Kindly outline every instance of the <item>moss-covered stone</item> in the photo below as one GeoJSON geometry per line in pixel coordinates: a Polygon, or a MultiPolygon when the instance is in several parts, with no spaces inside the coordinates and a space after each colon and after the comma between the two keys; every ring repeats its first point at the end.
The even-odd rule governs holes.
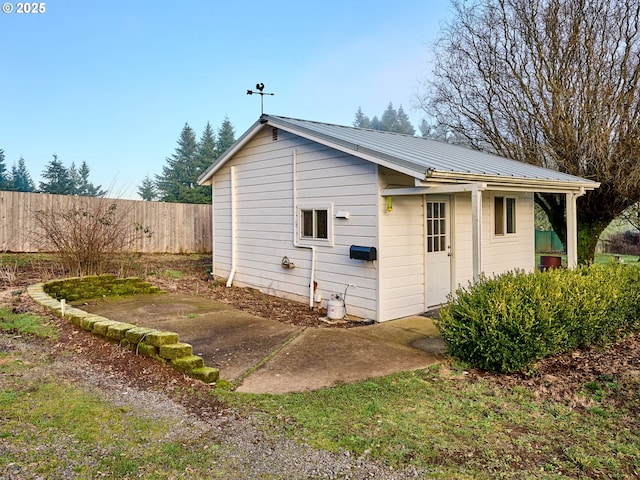
{"type": "Polygon", "coordinates": [[[204,363],[202,358],[198,356],[193,355],[191,356],[183,357],[174,359],[170,362],[172,367],[180,372],[184,373],[200,368],[204,367],[204,363]]]}
{"type": "Polygon", "coordinates": [[[68,307],[65,309],[65,313],[64,317],[75,325],[80,327],[83,319],[89,314],[79,309],[72,307],[68,307]]]}
{"type": "MultiPolygon", "coordinates": [[[[172,367],[197,379],[207,383],[217,382],[219,378],[219,369],[205,366],[202,357],[193,355],[192,345],[178,342],[178,334],[172,332],[160,331],[127,323],[112,321],[104,317],[88,313],[67,304],[64,317],[76,325],[110,341],[118,342],[122,347],[164,363],[170,361],[172,367]]],[[[62,309],[60,299],[64,299],[68,302],[86,298],[95,298],[100,296],[157,293],[161,293],[160,289],[135,277],[120,279],[111,274],[107,275],[80,277],[53,281],[28,287],[29,295],[36,301],[61,317],[62,309]]]]}
{"type": "Polygon", "coordinates": [[[213,383],[219,380],[219,370],[215,368],[203,366],[203,367],[193,369],[187,373],[188,375],[196,379],[206,383],[213,383]]]}
{"type": "Polygon", "coordinates": [[[143,342],[138,344],[135,349],[135,352],[140,355],[157,359],[164,361],[159,355],[158,348],[152,345],[143,342]]]}
{"type": "Polygon", "coordinates": [[[166,359],[171,360],[182,357],[187,357],[193,355],[193,350],[191,345],[186,343],[179,343],[159,346],[159,352],[160,356],[166,359]]]}
{"type": "Polygon", "coordinates": [[[125,335],[127,331],[135,327],[135,325],[126,323],[117,323],[117,324],[109,326],[107,332],[106,337],[112,339],[119,341],[125,338],[125,335]]]}
{"type": "Polygon", "coordinates": [[[158,347],[165,345],[178,343],[178,334],[171,332],[159,331],[155,331],[148,334],[145,339],[145,342],[151,345],[158,347]]]}
{"type": "Polygon", "coordinates": [[[43,291],[50,296],[56,299],[60,299],[64,298],[68,301],[76,301],[82,299],[98,298],[108,296],[126,295],[150,293],[159,293],[160,289],[136,277],[132,277],[124,279],[118,278],[111,274],[69,278],[62,280],[56,280],[43,284],[43,291]]]}
{"type": "Polygon", "coordinates": [[[101,321],[94,323],[92,331],[93,334],[101,336],[106,337],[109,327],[114,325],[118,322],[116,322],[109,320],[103,320],[105,321],[101,321]]]}
{"type": "Polygon", "coordinates": [[[81,319],[80,327],[85,330],[92,331],[95,324],[99,322],[109,321],[110,320],[102,316],[92,315],[88,315],[81,319]]]}
{"type": "Polygon", "coordinates": [[[125,339],[132,344],[137,344],[144,340],[147,335],[152,332],[155,332],[156,330],[151,328],[141,327],[137,326],[129,330],[125,333],[125,339]]]}

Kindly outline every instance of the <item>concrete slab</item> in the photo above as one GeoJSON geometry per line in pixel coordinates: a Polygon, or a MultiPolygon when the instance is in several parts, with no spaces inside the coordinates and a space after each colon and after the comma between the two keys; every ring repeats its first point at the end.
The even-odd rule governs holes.
{"type": "Polygon", "coordinates": [[[111,298],[76,306],[86,311],[119,321],[177,333],[181,342],[192,344],[194,354],[202,357],[206,366],[219,367],[222,379],[238,383],[238,391],[253,393],[281,393],[310,390],[382,376],[397,372],[425,368],[441,360],[444,348],[432,319],[420,316],[349,329],[315,328],[298,327],[254,316],[235,309],[229,305],[201,297],[170,294],[137,296],[123,299],[111,298]]]}
{"type": "Polygon", "coordinates": [[[122,299],[112,298],[89,304],[79,306],[79,308],[118,321],[124,321],[138,325],[177,333],[181,342],[192,344],[194,354],[202,357],[206,366],[218,368],[222,379],[229,381],[235,381],[285,343],[302,331],[302,327],[298,327],[271,320],[264,319],[235,309],[229,305],[200,297],[194,297],[169,294],[133,297],[122,299]]]}
{"type": "Polygon", "coordinates": [[[413,317],[406,319],[349,329],[336,329],[308,328],[275,356],[254,372],[242,382],[237,391],[252,393],[285,393],[311,390],[383,376],[398,372],[425,368],[442,360],[441,348],[433,348],[427,351],[413,347],[413,343],[430,335],[438,335],[432,320],[424,317],[413,317]]]}

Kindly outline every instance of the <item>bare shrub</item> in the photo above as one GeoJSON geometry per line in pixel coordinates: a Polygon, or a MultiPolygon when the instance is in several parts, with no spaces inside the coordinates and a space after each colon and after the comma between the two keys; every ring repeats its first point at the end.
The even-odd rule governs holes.
{"type": "Polygon", "coordinates": [[[620,232],[612,235],[604,241],[604,252],[606,253],[632,255],[640,255],[640,248],[638,235],[638,231],[628,230],[629,231],[620,232]]]}
{"type": "Polygon", "coordinates": [[[18,269],[16,264],[11,265],[0,265],[0,283],[5,284],[11,284],[15,281],[17,277],[17,273],[18,269]]]}
{"type": "Polygon", "coordinates": [[[78,276],[105,273],[116,265],[121,256],[129,251],[132,246],[138,239],[151,236],[152,232],[147,228],[131,220],[127,211],[119,210],[115,202],[107,198],[91,199],[72,197],[67,208],[51,208],[33,212],[39,231],[35,233],[43,246],[58,255],[65,271],[70,274],[78,276]]]}

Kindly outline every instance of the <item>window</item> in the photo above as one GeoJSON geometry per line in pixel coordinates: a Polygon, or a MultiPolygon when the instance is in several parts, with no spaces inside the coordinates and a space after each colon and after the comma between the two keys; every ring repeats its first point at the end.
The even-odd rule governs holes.
{"type": "Polygon", "coordinates": [[[301,212],[301,237],[309,239],[328,239],[328,209],[303,209],[301,212]]]}
{"type": "Polygon", "coordinates": [[[446,240],[446,202],[427,202],[426,206],[427,208],[426,218],[427,222],[427,253],[439,252],[443,252],[447,249],[446,240]]]}
{"type": "Polygon", "coordinates": [[[516,198],[497,196],[494,199],[494,211],[495,231],[495,235],[501,235],[516,234],[516,198]]]}

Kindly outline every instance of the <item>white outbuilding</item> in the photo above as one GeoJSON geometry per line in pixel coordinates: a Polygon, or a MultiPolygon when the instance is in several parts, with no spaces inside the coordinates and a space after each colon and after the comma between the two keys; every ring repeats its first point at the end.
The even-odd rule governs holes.
{"type": "Polygon", "coordinates": [[[324,305],[336,294],[346,295],[346,314],[381,321],[422,313],[443,303],[456,288],[478,278],[516,269],[530,271],[536,268],[534,250],[534,192],[552,192],[567,196],[567,255],[569,267],[577,263],[576,198],[599,186],[597,182],[445,143],[414,136],[301,120],[265,114],[204,172],[199,183],[213,185],[213,273],[233,284],[251,287],[270,294],[303,301],[311,306],[324,305]]]}

